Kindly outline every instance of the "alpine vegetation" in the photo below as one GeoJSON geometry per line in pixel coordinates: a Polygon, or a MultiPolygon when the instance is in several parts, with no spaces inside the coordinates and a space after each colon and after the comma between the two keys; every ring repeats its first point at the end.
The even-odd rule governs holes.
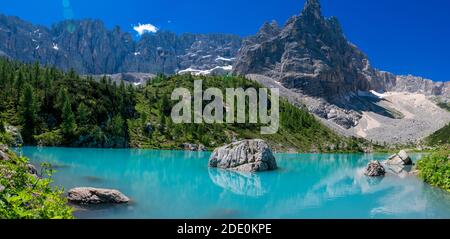
{"type": "Polygon", "coordinates": [[[175,101],[180,99],[180,102],[173,107],[171,115],[172,119],[175,124],[179,124],[184,123],[188,124],[193,123],[200,124],[204,123],[211,124],[217,123],[221,124],[225,122],[230,125],[235,123],[242,124],[248,123],[253,124],[269,124],[269,126],[261,126],[261,134],[274,134],[278,132],[280,120],[279,103],[279,88],[271,88],[270,101],[268,101],[268,88],[262,88],[258,89],[248,87],[245,91],[243,88],[228,88],[225,90],[226,94],[225,99],[221,89],[217,88],[209,88],[203,91],[203,83],[201,79],[194,82],[193,103],[191,92],[186,88],[176,88],[171,95],[171,99],[175,101]],[[210,101],[204,108],[203,101],[210,101]],[[267,108],[271,102],[271,110],[267,108]],[[192,104],[194,111],[192,113],[192,104]],[[226,116],[224,115],[225,110],[226,116]]]}

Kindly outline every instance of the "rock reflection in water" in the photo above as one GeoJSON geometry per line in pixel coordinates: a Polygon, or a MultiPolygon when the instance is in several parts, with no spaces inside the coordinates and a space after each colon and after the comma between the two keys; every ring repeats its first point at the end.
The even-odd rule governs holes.
{"type": "Polygon", "coordinates": [[[209,168],[209,174],[210,178],[214,184],[231,192],[240,195],[250,196],[254,197],[258,197],[262,196],[267,193],[266,189],[263,187],[261,179],[257,174],[253,173],[249,173],[239,172],[219,169],[215,169],[209,168]]]}

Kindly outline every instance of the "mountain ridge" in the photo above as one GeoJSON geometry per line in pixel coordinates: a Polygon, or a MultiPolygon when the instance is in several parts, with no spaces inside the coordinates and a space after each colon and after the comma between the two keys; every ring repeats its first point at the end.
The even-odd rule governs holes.
{"type": "Polygon", "coordinates": [[[144,34],[139,40],[135,40],[129,32],[123,32],[118,26],[108,30],[102,21],[96,19],[74,20],[68,20],[53,24],[50,28],[38,25],[34,25],[17,17],[0,14],[0,55],[30,63],[37,61],[44,65],[52,65],[64,70],[74,69],[81,74],[112,74],[129,72],[174,74],[181,70],[192,68],[203,70],[211,69],[218,66],[228,66],[230,62],[216,61],[222,58],[231,59],[236,55],[242,40],[239,35],[217,33],[205,34],[198,34],[188,33],[178,34],[166,31],[160,31],[154,34],[144,34]]]}

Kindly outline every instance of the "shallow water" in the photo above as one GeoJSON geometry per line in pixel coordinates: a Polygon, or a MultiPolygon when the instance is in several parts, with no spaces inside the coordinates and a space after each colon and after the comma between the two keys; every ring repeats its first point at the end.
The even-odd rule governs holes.
{"type": "MultiPolygon", "coordinates": [[[[79,218],[204,218],[435,218],[450,218],[450,193],[431,187],[414,177],[401,177],[389,175],[381,179],[371,179],[363,175],[364,168],[371,159],[384,160],[388,155],[376,154],[372,155],[354,154],[276,154],[280,170],[256,174],[239,173],[207,168],[209,153],[123,149],[125,150],[49,148],[24,147],[20,153],[30,158],[34,164],[51,163],[57,171],[54,175],[55,185],[61,186],[67,189],[80,186],[87,186],[118,189],[132,199],[132,204],[76,209],[75,216],[79,218]]],[[[421,155],[413,155],[416,160],[421,155]]]]}

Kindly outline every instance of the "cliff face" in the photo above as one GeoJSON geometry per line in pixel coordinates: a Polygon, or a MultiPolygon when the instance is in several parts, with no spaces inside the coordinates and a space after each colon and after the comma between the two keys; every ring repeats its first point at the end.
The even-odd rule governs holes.
{"type": "Polygon", "coordinates": [[[232,59],[240,48],[242,39],[238,36],[225,34],[185,34],[179,35],[169,32],[159,32],[155,34],[146,34],[136,42],[130,34],[122,31],[117,27],[111,30],[107,29],[101,21],[96,20],[66,21],[53,25],[50,29],[45,27],[32,25],[15,17],[0,15],[0,55],[27,62],[33,62],[37,61],[41,63],[55,66],[64,70],[73,68],[81,74],[107,74],[128,72],[161,73],[172,74],[188,68],[204,70],[220,66],[227,66],[233,64],[232,59]]]}
{"type": "Polygon", "coordinates": [[[326,18],[322,15],[319,0],[307,0],[304,8],[300,15],[290,18],[282,29],[275,23],[265,23],[256,35],[245,40],[238,54],[234,69],[234,74],[257,74],[267,76],[279,82],[285,87],[310,96],[325,98],[332,102],[338,98],[347,97],[349,94],[372,90],[380,92],[389,91],[405,91],[415,93],[421,92],[431,95],[449,95],[450,88],[448,83],[438,83],[416,77],[396,76],[386,72],[379,71],[371,67],[367,56],[345,38],[341,26],[336,18],[326,18]]]}
{"type": "Polygon", "coordinates": [[[360,90],[369,90],[375,72],[371,67],[367,58],[358,48],[348,42],[343,33],[340,24],[336,18],[325,19],[322,15],[320,5],[317,0],[308,0],[300,16],[291,17],[282,29],[278,28],[276,24],[265,24],[256,35],[245,41],[238,55],[234,70],[236,74],[260,74],[274,78],[288,88],[300,89],[303,93],[313,96],[332,96],[341,95],[360,90]]]}

